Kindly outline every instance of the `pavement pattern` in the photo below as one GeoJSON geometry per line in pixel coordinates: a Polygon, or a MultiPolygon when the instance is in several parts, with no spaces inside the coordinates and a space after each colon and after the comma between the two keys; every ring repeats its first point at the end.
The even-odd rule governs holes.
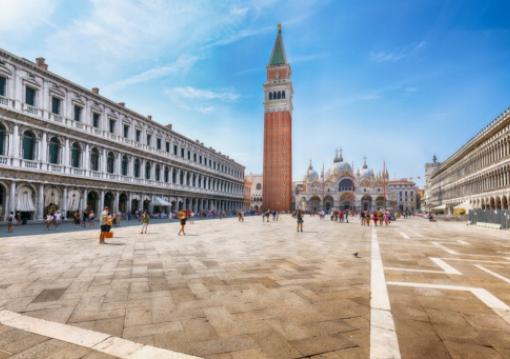
{"type": "Polygon", "coordinates": [[[62,323],[71,328],[82,328],[116,340],[125,339],[127,344],[158,348],[211,359],[261,358],[510,358],[510,238],[509,233],[471,227],[456,223],[432,223],[420,218],[398,221],[387,227],[363,227],[358,223],[341,224],[306,216],[303,234],[296,232],[294,219],[282,215],[279,222],[263,223],[260,217],[249,217],[243,224],[234,219],[199,221],[187,226],[188,235],[179,237],[177,223],[160,223],[149,226],[149,235],[141,235],[136,227],[115,228],[115,237],[106,245],[97,244],[97,230],[0,238],[0,358],[113,358],[95,347],[77,344],[52,330],[52,323],[62,323]],[[15,325],[1,319],[2,312],[22,314],[23,318],[41,318],[49,327],[47,334],[42,324],[36,332],[31,326],[15,325]]]}

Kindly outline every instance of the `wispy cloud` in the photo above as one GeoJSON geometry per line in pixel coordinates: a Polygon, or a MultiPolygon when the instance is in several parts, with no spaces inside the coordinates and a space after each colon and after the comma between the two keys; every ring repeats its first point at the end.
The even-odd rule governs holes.
{"type": "Polygon", "coordinates": [[[198,88],[190,86],[183,87],[176,87],[164,90],[164,93],[173,103],[182,109],[189,111],[199,112],[205,114],[211,113],[216,109],[215,104],[220,103],[231,103],[236,101],[241,97],[238,93],[232,90],[226,89],[217,90],[198,88]]]}
{"type": "Polygon", "coordinates": [[[177,87],[170,91],[188,99],[207,101],[212,101],[217,100],[225,102],[231,102],[236,101],[240,97],[238,93],[233,92],[229,91],[214,91],[207,89],[201,89],[189,86],[184,87],[177,87]]]}
{"type": "Polygon", "coordinates": [[[141,83],[168,76],[179,74],[186,74],[199,59],[197,56],[180,55],[175,62],[161,66],[155,67],[132,76],[115,82],[105,87],[105,91],[115,91],[126,87],[132,85],[141,83]]]}
{"type": "Polygon", "coordinates": [[[397,62],[402,60],[416,53],[422,49],[426,46],[426,41],[420,41],[419,43],[391,50],[386,50],[374,51],[370,52],[369,56],[370,60],[378,63],[389,62],[397,62]]]}
{"type": "Polygon", "coordinates": [[[49,19],[55,10],[57,2],[56,0],[19,0],[15,1],[1,1],[0,22],[0,34],[5,33],[16,37],[28,34],[36,28],[44,24],[50,23],[49,19]]]}

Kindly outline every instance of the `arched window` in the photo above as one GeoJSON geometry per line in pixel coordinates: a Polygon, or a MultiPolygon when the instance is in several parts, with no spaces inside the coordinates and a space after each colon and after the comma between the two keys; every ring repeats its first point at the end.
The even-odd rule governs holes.
{"type": "Polygon", "coordinates": [[[35,149],[36,141],[34,133],[30,131],[25,131],[27,132],[24,132],[22,141],[23,147],[23,159],[26,160],[34,160],[35,158],[35,149]]]}
{"type": "Polygon", "coordinates": [[[285,99],[285,91],[282,91],[282,98],[285,99]]]}
{"type": "Polygon", "coordinates": [[[145,177],[146,179],[150,179],[151,175],[151,166],[149,162],[147,162],[145,166],[145,177]]]}
{"type": "Polygon", "coordinates": [[[0,155],[2,155],[2,156],[6,154],[6,133],[7,133],[6,129],[3,124],[0,123],[0,155]]]}
{"type": "Polygon", "coordinates": [[[156,181],[160,181],[160,173],[161,171],[160,166],[158,163],[155,168],[155,179],[156,181]]]}
{"type": "Polygon", "coordinates": [[[195,187],[196,185],[196,176],[197,175],[193,174],[192,179],[192,186],[195,187]]]}
{"type": "Polygon", "coordinates": [[[141,166],[139,158],[134,161],[134,177],[139,178],[140,176],[140,168],[141,166]]]}
{"type": "Polygon", "coordinates": [[[176,183],[177,178],[177,174],[175,168],[172,172],[172,183],[176,183]]]}
{"type": "Polygon", "coordinates": [[[262,184],[261,183],[257,183],[256,188],[256,190],[261,190],[262,188],[262,184]]]}
{"type": "Polygon", "coordinates": [[[270,92],[269,95],[269,100],[272,100],[273,98],[272,92],[270,92]]]}
{"type": "Polygon", "coordinates": [[[50,141],[48,147],[49,157],[48,161],[52,164],[58,164],[59,162],[60,142],[57,137],[53,137],[50,141]]]}
{"type": "Polygon", "coordinates": [[[121,168],[121,172],[123,176],[127,176],[128,174],[128,165],[129,163],[128,158],[125,154],[122,158],[121,168]]]}
{"type": "Polygon", "coordinates": [[[164,182],[168,183],[169,181],[169,169],[166,165],[164,171],[164,182]]]}
{"type": "Polygon", "coordinates": [[[277,99],[281,99],[281,93],[279,90],[277,93],[277,99]]]}
{"type": "Polygon", "coordinates": [[[354,185],[351,179],[345,178],[341,180],[339,184],[339,190],[340,192],[347,191],[353,191],[354,189],[354,185]]]}
{"type": "Polygon", "coordinates": [[[114,173],[114,169],[115,157],[113,153],[111,152],[110,151],[107,155],[107,172],[112,174],[114,173]]]}
{"type": "Polygon", "coordinates": [[[99,152],[97,148],[94,148],[91,150],[90,159],[91,170],[96,171],[100,170],[99,169],[99,152]]]}
{"type": "Polygon", "coordinates": [[[77,143],[73,143],[71,150],[71,166],[75,168],[79,168],[80,166],[81,152],[81,148],[79,144],[77,143]]]}

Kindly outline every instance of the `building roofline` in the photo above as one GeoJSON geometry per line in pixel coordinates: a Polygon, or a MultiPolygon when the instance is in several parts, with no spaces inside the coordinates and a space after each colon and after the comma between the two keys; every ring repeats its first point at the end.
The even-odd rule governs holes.
{"type": "Polygon", "coordinates": [[[181,134],[154,120],[150,120],[145,116],[106,97],[100,94],[92,92],[92,90],[84,87],[49,70],[45,70],[40,68],[33,62],[23,57],[18,56],[0,47],[0,55],[12,59],[13,61],[29,67],[41,75],[53,78],[56,80],[63,82],[79,91],[84,92],[89,96],[101,101],[106,102],[120,112],[125,112],[134,116],[138,119],[157,127],[165,132],[169,132],[177,136],[198,146],[204,150],[211,152],[224,160],[228,161],[245,169],[245,166],[224,154],[219,152],[211,147],[207,147],[197,140],[193,140],[185,135],[181,134]]]}

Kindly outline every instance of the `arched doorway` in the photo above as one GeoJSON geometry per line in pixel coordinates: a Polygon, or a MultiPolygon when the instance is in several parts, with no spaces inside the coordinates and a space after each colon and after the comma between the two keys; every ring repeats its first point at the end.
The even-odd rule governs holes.
{"type": "Polygon", "coordinates": [[[310,199],[308,203],[308,211],[312,212],[316,212],[320,210],[321,201],[319,197],[315,196],[310,199]]]}
{"type": "Polygon", "coordinates": [[[94,211],[96,214],[98,211],[99,196],[97,192],[92,191],[88,193],[87,198],[87,211],[94,211]]]}
{"type": "Polygon", "coordinates": [[[143,210],[145,211],[149,211],[150,203],[151,201],[148,199],[147,199],[143,201],[143,210]]]}
{"type": "Polygon", "coordinates": [[[19,214],[24,224],[28,220],[32,220],[35,212],[35,195],[36,191],[28,184],[23,184],[17,188],[16,193],[16,210],[19,214]]]}
{"type": "Polygon", "coordinates": [[[114,212],[113,203],[114,201],[114,197],[112,193],[110,192],[106,192],[104,198],[104,207],[108,207],[111,212],[114,212]]]}
{"type": "Polygon", "coordinates": [[[46,187],[44,190],[44,215],[57,211],[60,207],[62,199],[61,192],[58,188],[54,187],[46,187]]]}
{"type": "Polygon", "coordinates": [[[376,209],[378,210],[385,209],[386,207],[386,199],[382,196],[378,196],[375,201],[376,209]]]}
{"type": "Polygon", "coordinates": [[[345,210],[349,209],[353,209],[355,198],[355,196],[353,192],[345,192],[340,195],[340,209],[345,210]]]}
{"type": "Polygon", "coordinates": [[[366,211],[371,211],[372,209],[372,200],[371,196],[367,195],[366,195],[362,197],[361,202],[361,210],[366,211]]]}
{"type": "Polygon", "coordinates": [[[118,209],[120,213],[127,213],[127,209],[128,197],[126,193],[121,193],[119,197],[119,205],[118,203],[119,208],[118,209]]]}
{"type": "Polygon", "coordinates": [[[7,193],[6,189],[3,184],[0,184],[0,220],[3,220],[5,216],[6,212],[6,197],[7,197],[6,193],[7,193]]]}
{"type": "Polygon", "coordinates": [[[508,209],[508,201],[506,196],[503,196],[502,199],[502,208],[504,209],[508,209]]]}
{"type": "Polygon", "coordinates": [[[331,209],[332,209],[334,205],[334,201],[332,197],[330,196],[326,196],[323,201],[324,203],[324,210],[328,213],[329,213],[331,209]]]}
{"type": "Polygon", "coordinates": [[[131,205],[131,212],[134,214],[139,208],[139,199],[135,198],[133,200],[132,198],[131,205]]]}

